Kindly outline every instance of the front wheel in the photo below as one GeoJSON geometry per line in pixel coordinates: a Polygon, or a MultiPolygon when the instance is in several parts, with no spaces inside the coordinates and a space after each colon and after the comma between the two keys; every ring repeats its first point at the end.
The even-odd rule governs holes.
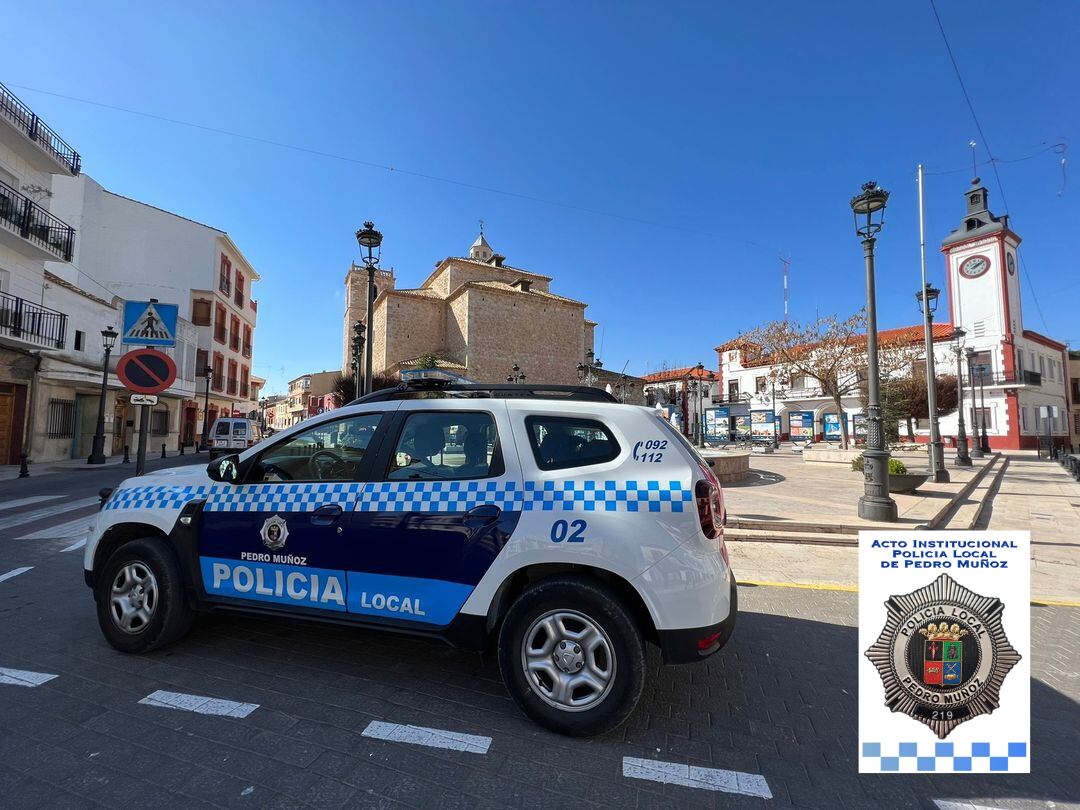
{"type": "Polygon", "coordinates": [[[504,683],[521,710],[537,723],[557,732],[577,736],[589,736],[610,731],[625,721],[636,707],[644,686],[645,652],[642,635],[628,610],[615,593],[600,583],[576,577],[559,577],[541,581],[527,588],[512,605],[499,633],[499,663],[504,683]]]}
{"type": "Polygon", "coordinates": [[[145,538],[126,542],[110,556],[99,575],[95,589],[99,625],[107,641],[115,648],[123,652],[140,653],[156,649],[180,638],[191,628],[193,613],[185,598],[180,568],[176,556],[163,539],[145,538]]]}

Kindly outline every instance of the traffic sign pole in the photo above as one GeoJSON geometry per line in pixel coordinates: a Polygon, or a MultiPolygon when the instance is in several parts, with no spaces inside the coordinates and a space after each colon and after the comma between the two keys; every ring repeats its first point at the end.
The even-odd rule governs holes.
{"type": "Polygon", "coordinates": [[[151,406],[145,405],[141,405],[140,410],[138,440],[135,476],[140,476],[144,474],[145,469],[148,433],[148,424],[151,410],[151,406]]]}

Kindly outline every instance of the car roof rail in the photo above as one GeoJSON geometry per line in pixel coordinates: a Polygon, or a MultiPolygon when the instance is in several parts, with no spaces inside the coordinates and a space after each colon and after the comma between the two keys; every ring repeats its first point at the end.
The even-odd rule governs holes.
{"type": "Polygon", "coordinates": [[[353,400],[349,405],[402,399],[440,398],[532,398],[615,403],[620,401],[603,389],[581,385],[513,384],[509,383],[489,384],[468,384],[445,380],[431,379],[402,381],[397,386],[378,390],[353,400]]]}

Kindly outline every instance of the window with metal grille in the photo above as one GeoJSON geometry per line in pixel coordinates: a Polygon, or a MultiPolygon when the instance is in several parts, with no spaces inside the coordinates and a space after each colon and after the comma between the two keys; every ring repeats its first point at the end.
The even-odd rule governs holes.
{"type": "Polygon", "coordinates": [[[162,409],[160,410],[155,410],[151,412],[151,418],[150,427],[152,435],[159,436],[168,434],[168,409],[162,409]]]}
{"type": "Polygon", "coordinates": [[[47,426],[47,438],[54,439],[70,438],[74,435],[75,419],[75,400],[50,399],[48,403],[47,426]]]}

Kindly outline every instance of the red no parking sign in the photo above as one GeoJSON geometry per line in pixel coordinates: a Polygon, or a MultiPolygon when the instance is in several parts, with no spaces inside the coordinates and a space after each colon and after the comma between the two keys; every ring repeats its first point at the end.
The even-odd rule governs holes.
{"type": "Polygon", "coordinates": [[[177,371],[174,361],[167,355],[154,349],[138,349],[127,353],[120,358],[117,367],[117,376],[127,389],[140,394],[157,394],[169,388],[176,379],[177,371]]]}

